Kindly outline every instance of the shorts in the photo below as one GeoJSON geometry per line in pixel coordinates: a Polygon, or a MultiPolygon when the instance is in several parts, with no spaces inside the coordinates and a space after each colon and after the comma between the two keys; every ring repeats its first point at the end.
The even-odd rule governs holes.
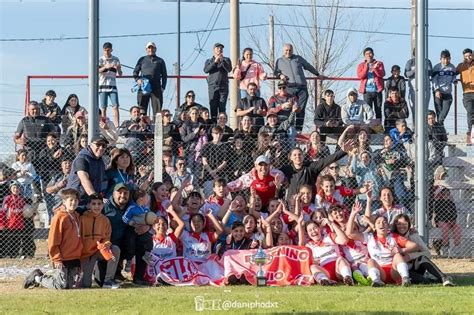
{"type": "Polygon", "coordinates": [[[385,283],[388,284],[397,284],[397,281],[394,280],[392,276],[392,265],[387,265],[379,267],[383,270],[383,271],[385,274],[385,280],[381,280],[385,283]]]}
{"type": "Polygon", "coordinates": [[[108,99],[110,98],[112,108],[113,107],[117,107],[119,106],[118,93],[116,92],[99,92],[99,104],[100,108],[104,109],[107,108],[108,104],[108,99]]]}
{"type": "Polygon", "coordinates": [[[326,270],[330,280],[337,281],[338,281],[337,277],[336,268],[336,261],[332,261],[324,265],[321,265],[322,268],[326,270]]]}

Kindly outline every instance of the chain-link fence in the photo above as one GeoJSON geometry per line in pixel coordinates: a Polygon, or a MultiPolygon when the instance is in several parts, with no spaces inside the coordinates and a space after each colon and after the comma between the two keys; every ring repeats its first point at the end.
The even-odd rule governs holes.
{"type": "MultiPolygon", "coordinates": [[[[172,122],[163,126],[163,134],[157,136],[163,138],[163,181],[178,187],[187,173],[192,176],[192,190],[198,190],[207,198],[213,193],[213,181],[218,178],[230,183],[229,187],[237,187],[235,183],[246,174],[251,174],[256,160],[263,155],[270,160],[274,168],[281,169],[290,164],[290,154],[295,146],[300,148],[305,163],[321,160],[338,150],[341,140],[337,134],[314,133],[307,135],[296,134],[291,128],[267,127],[259,128],[243,123],[244,128],[233,131],[225,123],[225,119],[217,124],[200,119],[183,123],[172,122]]],[[[53,210],[58,203],[58,191],[65,186],[72,162],[81,148],[87,145],[87,139],[79,129],[74,134],[64,133],[59,137],[49,134],[22,144],[15,144],[12,135],[4,134],[0,135],[2,142],[0,184],[2,209],[0,213],[0,258],[47,257],[46,237],[53,210]]],[[[349,210],[356,198],[365,204],[366,194],[355,195],[360,189],[368,186],[372,188],[373,199],[372,212],[389,212],[389,220],[393,221],[394,215],[405,211],[410,218],[414,218],[415,190],[415,159],[416,149],[410,138],[371,133],[369,129],[357,128],[343,134],[345,139],[355,139],[356,146],[349,155],[328,165],[319,175],[329,174],[336,180],[331,202],[342,202],[349,210]],[[393,200],[382,193],[388,186],[393,200]]],[[[443,257],[473,257],[472,201],[473,197],[473,162],[472,148],[465,145],[465,137],[450,136],[446,143],[430,138],[428,145],[428,178],[426,183],[429,197],[427,211],[430,240],[429,244],[433,254],[443,257]]],[[[130,122],[117,129],[111,124],[101,124],[101,133],[111,142],[103,159],[108,165],[114,155],[113,147],[127,148],[130,152],[135,167],[130,175],[138,186],[152,175],[154,162],[153,149],[154,136],[152,123],[146,126],[136,122],[130,122]]],[[[305,205],[309,214],[326,205],[322,201],[331,199],[324,196],[322,184],[319,180],[315,183],[309,183],[317,197],[305,205]]],[[[242,190],[245,196],[258,187],[251,186],[242,190]]],[[[284,196],[285,182],[279,197],[284,196]]],[[[287,194],[286,200],[293,200],[287,194]]]]}

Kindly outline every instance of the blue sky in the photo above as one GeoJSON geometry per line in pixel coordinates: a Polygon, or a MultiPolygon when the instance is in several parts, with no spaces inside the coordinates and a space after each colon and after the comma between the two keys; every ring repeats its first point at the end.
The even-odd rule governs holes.
{"type": "MultiPolygon", "coordinates": [[[[25,92],[25,80],[27,75],[40,74],[87,74],[88,58],[87,39],[67,40],[47,40],[51,38],[83,37],[88,35],[88,0],[17,1],[1,0],[0,5],[0,67],[1,71],[0,84],[0,137],[10,140],[23,111],[25,92]],[[44,38],[40,41],[10,41],[10,39],[44,38]]],[[[176,32],[176,3],[147,0],[138,1],[112,0],[100,0],[100,36],[172,32],[176,32]]],[[[471,8],[464,11],[451,11],[443,10],[429,11],[429,33],[435,35],[462,36],[468,39],[430,38],[429,47],[429,57],[436,65],[441,50],[447,48],[452,52],[452,61],[455,65],[462,60],[462,50],[467,47],[473,48],[474,28],[473,2],[469,0],[442,1],[430,0],[430,7],[471,8]]],[[[166,35],[126,37],[100,39],[100,47],[105,40],[114,43],[114,54],[118,56],[123,64],[133,67],[140,56],[144,55],[146,42],[153,41],[158,45],[157,54],[166,60],[169,74],[173,72],[173,63],[177,61],[176,35],[166,35]]],[[[410,10],[385,10],[345,9],[345,14],[353,19],[356,29],[381,32],[410,33],[410,10]]],[[[195,49],[198,45],[198,34],[182,34],[182,41],[182,74],[201,75],[205,59],[210,57],[213,43],[218,41],[226,45],[225,54],[229,54],[229,30],[216,31],[199,34],[203,52],[198,55],[195,49]]],[[[377,58],[383,60],[387,69],[398,63],[403,68],[410,54],[410,37],[398,35],[374,35],[370,44],[374,49],[377,58]]],[[[57,102],[61,107],[70,93],[78,94],[81,105],[87,106],[87,80],[34,80],[32,84],[32,99],[41,100],[46,90],[53,88],[58,94],[57,102]]],[[[310,9],[279,6],[259,6],[241,3],[240,20],[242,26],[267,23],[269,14],[274,14],[278,22],[292,24],[302,24],[290,16],[289,11],[294,9],[307,15],[310,9]]],[[[210,29],[219,10],[222,5],[213,3],[182,3],[182,31],[210,29]]],[[[119,91],[123,118],[128,117],[127,110],[135,101],[135,96],[130,93],[131,79],[119,80],[119,91]]],[[[187,89],[195,89],[200,103],[207,105],[207,91],[205,81],[182,80],[182,97],[187,89]]],[[[366,1],[346,0],[343,4],[358,6],[387,6],[409,8],[410,0],[388,1],[366,1]]],[[[351,47],[342,58],[360,54],[360,45],[368,34],[350,33],[351,47]]],[[[229,27],[229,4],[224,4],[214,29],[229,27]]],[[[165,107],[172,109],[176,106],[173,97],[174,85],[171,81],[165,93],[165,107]]],[[[276,56],[281,55],[281,42],[282,27],[276,25],[276,56]]],[[[465,112],[459,97],[459,108],[460,132],[465,130],[465,112]]],[[[249,29],[241,29],[241,48],[249,46],[249,29]]],[[[256,2],[310,4],[309,0],[281,1],[277,0],[261,1],[256,2]]],[[[267,26],[254,28],[254,33],[259,34],[264,38],[268,31],[267,26]]],[[[355,66],[346,72],[345,76],[355,76],[355,66]]],[[[132,70],[124,69],[124,74],[131,74],[132,70]]],[[[448,121],[448,132],[452,127],[452,122],[448,121]]]]}

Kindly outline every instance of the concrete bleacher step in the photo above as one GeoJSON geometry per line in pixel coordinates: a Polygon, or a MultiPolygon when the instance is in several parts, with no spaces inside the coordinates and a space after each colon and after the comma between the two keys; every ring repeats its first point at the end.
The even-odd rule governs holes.
{"type": "Polygon", "coordinates": [[[447,157],[443,159],[443,165],[447,167],[473,167],[474,163],[474,156],[454,156],[456,157],[450,156],[452,157],[447,157]]]}

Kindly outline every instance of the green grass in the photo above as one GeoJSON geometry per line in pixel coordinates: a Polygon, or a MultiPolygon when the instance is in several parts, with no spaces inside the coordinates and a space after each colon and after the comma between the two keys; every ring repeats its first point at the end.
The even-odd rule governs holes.
{"type": "MultiPolygon", "coordinates": [[[[11,314],[67,313],[110,314],[116,313],[123,314],[187,314],[196,312],[195,297],[200,295],[206,300],[221,300],[214,304],[216,308],[221,307],[220,311],[204,311],[213,314],[224,312],[224,301],[251,302],[277,302],[276,308],[229,308],[230,313],[286,313],[290,312],[303,313],[366,313],[370,314],[393,313],[444,313],[448,314],[459,313],[472,313],[474,309],[474,279],[468,277],[456,278],[457,287],[447,288],[440,286],[414,286],[407,288],[390,286],[383,288],[359,287],[321,287],[317,286],[307,287],[273,287],[261,288],[245,286],[231,286],[219,288],[211,287],[167,287],[145,288],[127,288],[115,290],[102,290],[98,289],[59,291],[40,289],[22,290],[18,289],[2,290],[0,297],[0,313],[11,314]]],[[[209,308],[212,302],[207,302],[209,308]]]]}

